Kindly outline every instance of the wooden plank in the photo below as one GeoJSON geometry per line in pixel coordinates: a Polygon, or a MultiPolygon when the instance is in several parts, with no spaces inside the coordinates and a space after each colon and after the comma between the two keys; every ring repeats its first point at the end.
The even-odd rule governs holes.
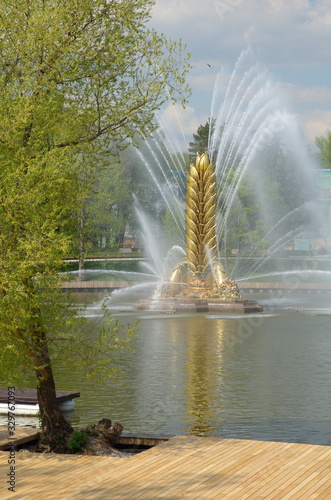
{"type": "MultiPolygon", "coordinates": [[[[268,443],[259,443],[258,448],[253,441],[253,447],[246,450],[231,470],[222,469],[222,474],[224,477],[221,482],[221,495],[219,491],[219,485],[215,480],[216,475],[219,473],[219,468],[214,470],[214,477],[207,478],[207,479],[203,484],[206,490],[208,490],[208,498],[222,498],[229,494],[234,495],[234,480],[239,477],[243,478],[240,482],[239,498],[241,498],[244,491],[241,487],[242,482],[247,480],[251,474],[254,474],[258,473],[260,469],[265,467],[268,462],[268,456],[274,456],[274,450],[276,443],[266,442],[268,443]]],[[[199,495],[197,493],[189,496],[193,498],[199,498],[199,495]]]]}
{"type": "MultiPolygon", "coordinates": [[[[279,449],[276,445],[276,443],[269,442],[265,443],[259,443],[256,451],[251,452],[248,454],[246,453],[231,471],[227,471],[226,479],[222,483],[222,495],[218,491],[218,485],[208,488],[208,494],[210,498],[223,498],[224,495],[229,494],[241,500],[247,488],[254,482],[257,475],[263,473],[270,467],[273,467],[274,459],[279,453],[279,449]],[[233,486],[233,478],[239,475],[243,477],[238,490],[233,486]]],[[[207,481],[205,485],[206,489],[208,486],[207,481]]],[[[198,495],[191,498],[199,498],[198,495]]]]}
{"type": "Polygon", "coordinates": [[[325,498],[330,499],[331,497],[331,473],[329,473],[326,478],[325,485],[322,485],[325,487],[319,487],[318,492],[319,493],[316,492],[313,494],[311,498],[314,499],[318,500],[325,499],[325,498]]]}
{"type": "Polygon", "coordinates": [[[123,432],[117,441],[118,444],[126,445],[147,446],[153,447],[169,440],[173,436],[167,435],[162,435],[152,436],[148,434],[142,435],[144,434],[138,436],[134,434],[123,432]]]}
{"type": "MultiPolygon", "coordinates": [[[[16,404],[38,404],[37,391],[38,390],[34,389],[25,388],[21,390],[15,389],[15,399],[12,401],[16,404]]],[[[64,402],[72,399],[80,397],[80,392],[62,391],[56,391],[56,398],[58,403],[64,402]]],[[[0,403],[8,403],[8,388],[0,388],[0,403]]]]}
{"type": "MultiPolygon", "coordinates": [[[[63,500],[87,498],[91,500],[101,500],[108,497],[114,500],[139,500],[157,498],[169,500],[189,499],[220,500],[290,500],[328,500],[331,495],[331,447],[304,444],[209,438],[201,438],[186,436],[177,436],[161,444],[130,458],[100,457],[47,454],[17,453],[17,473],[18,481],[16,493],[8,492],[2,485],[3,477],[0,477],[0,498],[6,500],[30,499],[37,498],[63,500]]],[[[0,463],[5,465],[9,452],[0,452],[0,463]]],[[[0,468],[3,475],[4,467],[0,468]]]]}
{"type": "MultiPolygon", "coordinates": [[[[39,431],[34,428],[22,428],[16,427],[14,436],[16,445],[20,445],[34,440],[39,439],[39,431]]],[[[7,427],[2,427],[1,425],[0,430],[0,450],[4,450],[9,449],[13,442],[13,439],[9,436],[7,427]]]]}
{"type": "Polygon", "coordinates": [[[117,458],[85,456],[44,454],[39,455],[35,454],[20,454],[18,457],[18,464],[17,468],[19,481],[22,483],[22,474],[25,474],[24,488],[17,487],[18,496],[10,496],[9,499],[36,498],[36,492],[39,494],[38,498],[60,500],[68,498],[75,498],[71,494],[71,487],[76,487],[81,490],[82,486],[88,482],[91,477],[95,483],[95,478],[99,477],[100,471],[106,467],[107,475],[109,475],[110,466],[116,462],[117,458]]]}
{"type": "MultiPolygon", "coordinates": [[[[110,481],[104,483],[111,488],[111,499],[131,498],[131,493],[136,498],[147,491],[153,489],[156,483],[160,489],[160,481],[163,476],[169,472],[170,477],[178,474],[178,471],[188,464],[191,455],[197,454],[204,450],[204,446],[201,446],[202,442],[207,442],[209,439],[192,442],[191,438],[183,439],[178,437],[171,440],[167,443],[159,446],[150,451],[143,453],[129,460],[130,473],[127,475],[128,465],[121,470],[122,476],[118,475],[119,470],[117,469],[116,478],[112,477],[110,481]],[[170,465],[169,471],[164,466],[168,467],[170,465]]],[[[96,496],[90,496],[90,498],[99,498],[96,496]]]]}
{"type": "Polygon", "coordinates": [[[296,477],[299,478],[301,474],[303,464],[308,463],[313,463],[316,453],[316,455],[320,454],[320,450],[315,448],[313,445],[297,445],[292,443],[287,453],[283,453],[279,456],[273,458],[277,459],[278,465],[278,469],[269,470],[266,478],[258,477],[255,478],[255,486],[250,489],[249,495],[243,495],[243,499],[255,499],[260,498],[260,495],[267,495],[275,500],[277,498],[282,499],[287,492],[287,486],[291,492],[295,485],[293,484],[294,480],[293,471],[296,471],[296,477]],[[281,489],[281,493],[279,493],[279,489],[281,489]],[[298,452],[301,448],[301,453],[298,452]]]}
{"type": "MultiPolygon", "coordinates": [[[[139,484],[144,487],[151,485],[157,480],[168,475],[172,475],[174,470],[179,471],[189,463],[191,455],[199,453],[199,449],[198,442],[195,447],[190,441],[186,441],[184,449],[181,445],[178,450],[178,441],[171,440],[167,443],[152,449],[159,452],[162,447],[161,454],[147,452],[150,454],[148,460],[145,452],[135,457],[135,465],[130,467],[130,478],[127,482],[126,489],[130,489],[135,484],[139,484]],[[169,442],[171,445],[167,446],[169,442]]],[[[116,485],[122,493],[123,485],[119,477],[118,481],[112,479],[112,496],[116,491],[116,485]]]]}
{"type": "MultiPolygon", "coordinates": [[[[162,494],[158,493],[158,497],[169,496],[175,490],[182,493],[184,489],[185,485],[190,485],[195,484],[199,489],[203,483],[202,476],[202,471],[207,459],[211,463],[205,467],[203,473],[208,473],[208,469],[217,468],[216,474],[218,474],[220,459],[220,453],[216,453],[216,450],[210,446],[204,446],[208,449],[204,453],[204,457],[199,453],[186,458],[184,465],[173,467],[166,476],[159,477],[157,483],[160,490],[164,489],[162,494]],[[180,473],[183,479],[180,483],[176,483],[173,487],[170,487],[172,475],[180,473]],[[187,471],[192,471],[198,469],[193,479],[191,474],[187,474],[187,471]],[[177,489],[181,486],[180,490],[177,489]]],[[[223,475],[231,477],[231,474],[235,473],[237,468],[242,464],[242,457],[244,453],[244,446],[248,451],[246,452],[247,456],[251,456],[251,450],[254,443],[250,441],[241,441],[237,440],[235,444],[230,442],[226,450],[223,450],[227,457],[222,463],[226,464],[226,468],[222,471],[223,475]]],[[[210,476],[204,476],[209,480],[211,476],[212,485],[216,484],[214,483],[213,474],[210,476]]],[[[197,498],[200,498],[200,491],[198,489],[197,498]]],[[[215,445],[219,447],[219,440],[217,440],[215,445]]],[[[144,483],[144,488],[150,484],[144,483]]],[[[141,498],[135,495],[135,498],[141,498]]],[[[266,446],[270,446],[269,442],[266,446]]],[[[206,487],[203,491],[207,491],[206,487]]],[[[152,484],[154,480],[149,483],[152,484]]]]}
{"type": "MultiPolygon", "coordinates": [[[[312,445],[302,445],[302,451],[305,447],[306,450],[297,455],[294,460],[284,463],[284,458],[286,461],[286,457],[283,457],[283,465],[277,483],[274,481],[268,488],[262,488],[263,494],[267,493],[273,500],[281,500],[288,494],[294,494],[298,485],[302,485],[302,481],[311,474],[315,474],[316,468],[315,462],[321,455],[321,449],[317,448],[312,445]]],[[[326,458],[330,458],[330,449],[328,449],[326,454],[326,458]]],[[[294,448],[299,451],[298,445],[294,448]]]]}
{"type": "MultiPolygon", "coordinates": [[[[201,452],[199,453],[192,454],[180,463],[178,461],[175,471],[177,475],[179,472],[182,477],[181,481],[171,485],[171,480],[174,473],[174,468],[170,466],[162,470],[158,469],[156,474],[160,477],[157,482],[160,492],[157,498],[168,498],[175,490],[177,494],[180,494],[181,488],[187,484],[187,483],[192,484],[192,479],[191,474],[187,474],[198,464],[200,466],[199,471],[199,475],[203,471],[207,470],[214,466],[215,460],[213,456],[214,452],[218,445],[217,440],[208,445],[206,444],[208,455],[201,456],[201,452]]],[[[153,476],[149,482],[144,481],[141,493],[134,497],[138,499],[143,498],[147,488],[154,483],[155,479],[153,476]]],[[[198,472],[193,480],[194,482],[198,476],[198,472]]]]}
{"type": "Polygon", "coordinates": [[[326,463],[323,468],[321,467],[318,472],[316,481],[305,481],[305,484],[302,484],[300,488],[291,496],[291,500],[310,500],[316,497],[317,498],[322,491],[331,488],[330,484],[331,474],[330,467],[330,463],[326,463]]]}
{"type": "MultiPolygon", "coordinates": [[[[211,485],[215,485],[214,486],[215,491],[217,491],[218,498],[233,498],[232,487],[228,493],[222,488],[221,492],[218,492],[220,488],[219,480],[215,482],[215,477],[211,485]]],[[[195,498],[201,498],[199,497],[208,498],[216,498],[215,495],[210,496],[211,489],[205,483],[205,488],[203,489],[203,493],[201,493],[201,488],[198,492],[194,497],[195,498]]],[[[193,498],[190,494],[188,495],[180,490],[178,490],[178,482],[177,487],[175,488],[177,495],[180,491],[180,494],[188,498],[193,498]]],[[[140,496],[143,498],[143,494],[138,496],[136,492],[130,496],[125,495],[125,498],[140,498],[140,496]]],[[[192,482],[196,480],[196,475],[200,474],[198,472],[194,476],[194,470],[192,469],[193,479],[191,475],[188,480],[192,482]]],[[[164,490],[162,496],[158,492],[158,498],[170,493],[169,487],[168,489],[164,490]]],[[[160,491],[162,491],[163,483],[158,480],[157,485],[160,491]]],[[[284,443],[279,443],[279,447],[284,447],[284,443]]],[[[175,475],[178,471],[177,468],[173,471],[175,475]]],[[[270,443],[272,447],[277,443],[270,443]]],[[[136,483],[136,487],[140,488],[140,485],[136,483]]],[[[191,464],[190,462],[189,467],[192,468],[192,462],[191,464]]],[[[112,499],[113,497],[114,490],[112,490],[112,499]]],[[[120,494],[118,497],[117,498],[121,498],[120,494]]],[[[285,446],[289,446],[287,443],[285,446]]],[[[265,496],[260,498],[266,498],[265,496]]],[[[257,445],[260,446],[260,443],[257,445]]],[[[219,473],[219,471],[216,472],[219,473]]],[[[124,493],[124,491],[121,492],[124,493]]]]}

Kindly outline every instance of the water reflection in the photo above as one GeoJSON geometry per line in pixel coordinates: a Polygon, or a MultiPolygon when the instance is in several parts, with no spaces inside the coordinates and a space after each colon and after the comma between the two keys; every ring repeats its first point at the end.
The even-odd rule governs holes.
{"type": "Polygon", "coordinates": [[[190,434],[204,436],[214,436],[220,424],[218,417],[220,410],[219,392],[222,391],[222,365],[223,359],[225,324],[224,320],[218,320],[213,322],[207,321],[202,317],[189,317],[183,326],[182,334],[186,339],[185,384],[184,382],[185,400],[185,415],[186,431],[190,434]]]}
{"type": "MultiPolygon", "coordinates": [[[[157,434],[191,434],[205,436],[305,442],[320,444],[331,444],[331,350],[330,315],[324,315],[325,301],[311,297],[307,310],[273,308],[272,314],[259,317],[231,317],[223,318],[205,315],[177,316],[146,314],[140,321],[140,336],[134,341],[135,353],[118,352],[115,360],[125,373],[124,383],[117,385],[110,381],[102,385],[92,381],[82,382],[81,374],[72,372],[70,366],[62,366],[56,370],[57,388],[63,390],[81,391],[81,397],[77,399],[73,423],[82,427],[105,417],[122,423],[126,431],[157,434]]],[[[92,314],[99,315],[94,303],[87,312],[92,332],[97,326],[92,314]]],[[[135,321],[135,315],[119,319],[125,323],[135,321]]]]}

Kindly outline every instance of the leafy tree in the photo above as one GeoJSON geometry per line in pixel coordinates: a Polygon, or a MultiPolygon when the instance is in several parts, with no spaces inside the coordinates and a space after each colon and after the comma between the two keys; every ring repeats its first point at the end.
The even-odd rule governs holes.
{"type": "Polygon", "coordinates": [[[115,247],[119,234],[124,233],[126,225],[128,221],[130,208],[132,204],[132,188],[127,181],[126,173],[122,163],[120,162],[113,168],[104,169],[99,173],[94,186],[92,194],[87,201],[85,209],[86,217],[86,232],[85,237],[88,243],[91,248],[104,248],[111,249],[115,247]]]}
{"type": "MultiPolygon", "coordinates": [[[[147,0],[4,0],[1,7],[0,22],[0,160],[1,164],[0,203],[0,284],[1,380],[18,381],[19,370],[35,370],[42,424],[45,432],[55,434],[71,428],[57,407],[50,352],[51,343],[59,340],[60,346],[75,342],[72,318],[60,292],[59,272],[63,257],[71,246],[75,227],[94,180],[94,169],[108,161],[107,152],[116,144],[123,146],[137,133],[145,135],[153,128],[153,113],[163,103],[169,87],[171,99],[185,102],[184,80],[188,67],[182,57],[183,47],[146,27],[153,1],[147,0]]],[[[103,336],[97,349],[102,361],[108,356],[103,336]]],[[[77,341],[76,345],[84,346],[88,343],[86,338],[84,343],[77,341]]],[[[117,345],[116,327],[113,347],[117,345]]]]}
{"type": "Polygon", "coordinates": [[[321,160],[321,163],[324,168],[330,169],[331,167],[331,132],[328,132],[325,138],[321,136],[316,138],[316,144],[318,147],[320,151],[319,155],[321,160]]]}
{"type": "Polygon", "coordinates": [[[173,244],[183,244],[183,231],[184,227],[183,210],[185,201],[186,191],[187,171],[189,167],[189,159],[187,154],[169,152],[166,148],[166,142],[161,138],[156,144],[154,140],[148,140],[148,144],[144,143],[140,149],[140,157],[138,171],[143,173],[141,180],[135,183],[134,191],[141,207],[145,213],[153,215],[153,222],[158,229],[159,233],[159,237],[162,241],[161,247],[163,251],[167,252],[173,244]]]}
{"type": "MultiPolygon", "coordinates": [[[[160,197],[155,186],[149,177],[146,168],[141,164],[141,160],[135,147],[129,147],[120,152],[116,162],[109,167],[104,169],[98,174],[93,191],[86,204],[85,211],[86,216],[85,231],[85,238],[92,247],[113,248],[129,228],[134,235],[137,231],[134,198],[137,198],[145,209],[154,213],[160,197]]],[[[138,140],[140,154],[143,154],[146,147],[144,141],[138,140]]]]}
{"type": "Polygon", "coordinates": [[[222,241],[222,251],[228,255],[234,248],[239,256],[242,257],[254,255],[257,256],[267,249],[269,245],[269,241],[264,237],[275,223],[278,220],[284,215],[286,208],[279,194],[280,188],[276,183],[266,179],[262,179],[263,182],[259,184],[259,189],[263,189],[263,200],[260,200],[256,190],[256,171],[254,175],[246,174],[242,179],[238,187],[237,192],[231,207],[225,207],[220,199],[220,219],[224,214],[226,218],[222,241]],[[261,201],[264,208],[261,211],[261,201]]]}

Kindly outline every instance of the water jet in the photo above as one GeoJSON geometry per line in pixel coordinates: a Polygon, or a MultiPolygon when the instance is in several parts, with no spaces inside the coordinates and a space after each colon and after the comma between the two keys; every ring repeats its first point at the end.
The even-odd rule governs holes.
{"type": "Polygon", "coordinates": [[[168,280],[162,283],[161,287],[150,300],[142,301],[138,304],[137,309],[145,309],[160,310],[164,312],[194,312],[227,313],[253,313],[262,312],[263,308],[255,301],[242,299],[237,284],[226,275],[224,267],[217,259],[216,216],[217,196],[215,166],[210,162],[208,153],[197,154],[195,165],[191,163],[187,181],[186,214],[186,260],[176,266],[168,280]]]}
{"type": "MultiPolygon", "coordinates": [[[[102,279],[125,279],[139,283],[139,298],[135,287],[113,293],[108,302],[110,307],[128,305],[134,310],[140,298],[139,306],[169,312],[179,307],[194,310],[211,311],[214,304],[230,309],[236,303],[243,307],[243,299],[237,291],[237,283],[241,291],[253,280],[262,281],[272,273],[272,280],[284,284],[296,274],[296,288],[302,283],[329,279],[331,242],[330,214],[327,188],[320,197],[318,183],[321,173],[307,149],[295,116],[287,110],[287,100],[280,87],[259,64],[252,64],[250,52],[246,52],[240,57],[230,78],[222,72],[216,79],[210,113],[208,143],[196,149],[208,152],[208,156],[201,155],[199,162],[210,172],[208,190],[211,207],[206,204],[209,220],[205,221],[201,210],[201,195],[206,200],[206,195],[195,191],[196,183],[200,189],[201,180],[194,179],[201,174],[194,164],[192,173],[187,173],[189,161],[185,154],[178,151],[178,137],[166,132],[163,124],[132,153],[137,167],[147,171],[151,189],[156,191],[150,198],[137,191],[135,198],[137,226],[127,223],[128,234],[140,238],[146,253],[146,259],[138,264],[136,270],[118,271],[103,270],[102,279]],[[185,192],[190,193],[190,198],[185,200],[185,192]],[[158,287],[152,298],[148,299],[156,287],[158,287]]],[[[86,279],[91,279],[86,270],[86,279]]]]}

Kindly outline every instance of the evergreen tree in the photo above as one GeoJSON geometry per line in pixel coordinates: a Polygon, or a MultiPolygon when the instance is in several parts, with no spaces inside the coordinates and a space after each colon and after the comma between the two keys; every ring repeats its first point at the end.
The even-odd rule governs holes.
{"type": "Polygon", "coordinates": [[[188,154],[189,152],[190,160],[191,162],[195,163],[196,155],[197,153],[202,154],[208,151],[208,143],[210,131],[210,118],[204,125],[200,125],[197,130],[197,133],[193,134],[193,141],[189,143],[188,154]]]}

